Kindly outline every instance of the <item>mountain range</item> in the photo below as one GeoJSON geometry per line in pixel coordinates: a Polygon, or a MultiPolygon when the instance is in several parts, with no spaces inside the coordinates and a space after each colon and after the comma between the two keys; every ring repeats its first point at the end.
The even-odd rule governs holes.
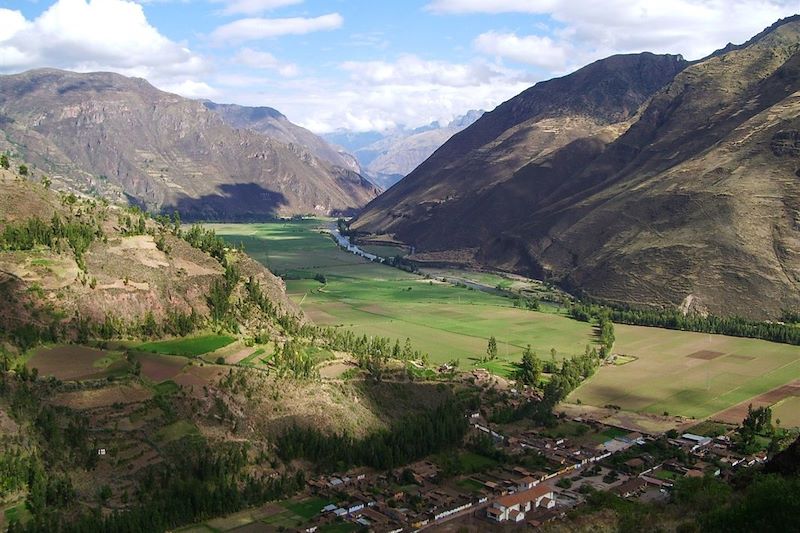
{"type": "Polygon", "coordinates": [[[800,17],[783,19],[743,45],[729,45],[701,61],[687,62],[681,56],[644,54],[613,56],[591,64],[567,76],[539,83],[498,107],[455,136],[394,187],[370,203],[350,226],[363,239],[393,240],[414,246],[416,260],[496,269],[549,279],[583,295],[622,305],[667,307],[769,319],[800,306],[800,59],[800,17]]]}
{"type": "Polygon", "coordinates": [[[401,127],[381,132],[358,132],[339,131],[323,135],[326,140],[352,153],[357,159],[365,175],[382,188],[387,189],[413,170],[451,137],[476,121],[485,111],[471,110],[463,115],[457,117],[448,123],[433,122],[425,126],[413,129],[401,127]]]}
{"type": "Polygon", "coordinates": [[[379,192],[375,186],[356,172],[357,167],[311,133],[295,126],[275,111],[222,106],[191,100],[158,90],[144,80],[108,73],[81,74],[51,69],[42,69],[0,78],[0,148],[33,164],[36,172],[49,175],[56,186],[102,196],[113,201],[127,200],[152,211],[180,210],[186,219],[248,219],[311,213],[320,214],[348,213],[362,206],[379,192]],[[261,116],[262,129],[241,126],[242,115],[261,116]]]}

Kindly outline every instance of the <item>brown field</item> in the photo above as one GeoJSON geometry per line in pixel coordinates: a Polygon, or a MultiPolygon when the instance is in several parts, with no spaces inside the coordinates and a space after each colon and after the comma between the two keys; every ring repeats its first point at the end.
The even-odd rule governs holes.
{"type": "MultiPolygon", "coordinates": [[[[785,400],[800,397],[800,380],[778,387],[723,411],[714,415],[713,419],[723,422],[735,424],[740,423],[747,416],[748,408],[751,404],[753,408],[764,407],[769,407],[782,402],[785,400]]],[[[788,417],[785,421],[782,417],[782,422],[788,422],[794,417],[788,417]]],[[[788,402],[790,405],[795,402],[788,402]]],[[[778,418],[773,415],[773,419],[778,418]]]]}
{"type": "Polygon", "coordinates": [[[335,379],[348,370],[356,367],[352,364],[350,364],[343,362],[335,362],[335,363],[324,366],[320,368],[320,376],[324,378],[335,379]]]}
{"type": "Polygon", "coordinates": [[[145,353],[136,353],[136,357],[141,364],[141,371],[142,375],[156,382],[160,382],[171,379],[179,374],[181,370],[187,363],[187,359],[182,357],[145,353]]]}
{"type": "Polygon", "coordinates": [[[98,368],[94,366],[96,361],[107,356],[107,352],[89,347],[70,345],[64,345],[40,349],[26,362],[29,368],[37,368],[41,376],[52,376],[64,381],[98,378],[107,374],[112,368],[98,368]]]}
{"type": "Polygon", "coordinates": [[[693,423],[680,417],[630,412],[592,406],[584,404],[580,405],[568,403],[561,403],[557,410],[571,418],[576,417],[630,430],[646,434],[660,434],[672,429],[687,427],[693,423]]]}
{"type": "Polygon", "coordinates": [[[110,406],[116,403],[121,403],[123,404],[141,402],[149,399],[153,396],[152,392],[139,384],[135,383],[130,385],[123,385],[94,390],[79,391],[60,393],[54,398],[53,403],[57,405],[67,406],[73,409],[82,410],[110,406]]]}
{"type": "Polygon", "coordinates": [[[780,426],[786,428],[800,428],[800,396],[793,396],[784,399],[772,407],[773,414],[772,418],[774,423],[780,419],[780,426]]]}
{"type": "Polygon", "coordinates": [[[700,350],[690,354],[686,357],[697,359],[706,360],[712,360],[725,355],[724,353],[710,350],[700,350]]]}
{"type": "Polygon", "coordinates": [[[223,367],[208,365],[202,366],[190,365],[185,368],[177,375],[173,377],[173,381],[182,387],[188,388],[193,387],[196,391],[201,390],[203,386],[214,382],[224,375],[223,367]]]}

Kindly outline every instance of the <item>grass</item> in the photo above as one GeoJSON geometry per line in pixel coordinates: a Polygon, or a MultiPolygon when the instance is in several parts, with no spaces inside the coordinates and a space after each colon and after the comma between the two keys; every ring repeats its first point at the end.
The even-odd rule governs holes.
{"type": "MultiPolygon", "coordinates": [[[[595,342],[590,325],[568,319],[561,311],[548,307],[549,312],[534,312],[514,307],[509,298],[431,281],[388,266],[372,263],[339,249],[328,236],[317,231],[327,222],[322,219],[260,224],[231,224],[210,226],[232,243],[243,242],[247,252],[277,273],[286,276],[288,293],[316,324],[349,328],[360,335],[378,335],[400,340],[411,338],[414,348],[430,355],[431,364],[439,364],[460,358],[462,370],[468,370],[474,359],[484,356],[489,337],[496,336],[500,358],[491,364],[492,371],[508,376],[528,343],[544,358],[555,347],[560,358],[582,353],[586,345],[595,342]],[[324,274],[327,282],[324,286],[311,278],[317,274],[324,274]]],[[[507,280],[498,277],[490,281],[500,283],[507,280]]]]}
{"type": "Polygon", "coordinates": [[[331,522],[333,523],[326,524],[320,527],[319,531],[322,533],[349,533],[361,529],[357,525],[347,522],[331,522]]]}
{"type": "Polygon", "coordinates": [[[462,472],[467,473],[474,473],[484,471],[494,467],[498,464],[496,460],[471,452],[465,452],[458,455],[458,459],[462,472]]]}
{"type": "MultiPolygon", "coordinates": [[[[497,337],[499,358],[485,365],[493,373],[509,377],[527,344],[543,359],[549,359],[551,347],[556,350],[558,360],[582,353],[586,345],[596,342],[591,325],[568,319],[560,307],[545,305],[537,312],[513,307],[512,300],[500,295],[456,287],[371,262],[340,250],[320,229],[333,221],[321,219],[274,223],[214,225],[215,230],[232,243],[243,242],[248,253],[277,273],[287,276],[287,292],[316,324],[347,328],[360,335],[388,337],[402,341],[409,337],[415,349],[428,354],[434,366],[459,358],[461,371],[473,368],[484,355],[489,337],[497,337]],[[324,285],[312,279],[317,274],[324,274],[327,281],[324,285]]],[[[617,324],[614,352],[624,354],[624,364],[604,366],[569,397],[591,406],[619,405],[626,411],[705,418],[800,377],[800,347],[755,340],[617,324]],[[722,357],[706,360],[686,356],[704,350],[722,352],[722,357]]],[[[491,286],[508,286],[509,280],[495,274],[446,272],[450,275],[472,279],[491,286]]],[[[788,422],[794,418],[788,407],[783,412],[788,422]]]]}
{"type": "Polygon", "coordinates": [[[283,506],[296,515],[306,520],[309,520],[321,513],[322,508],[332,502],[313,497],[299,502],[288,501],[283,503],[283,506]]]}
{"type": "Polygon", "coordinates": [[[711,421],[705,421],[686,430],[685,432],[708,437],[715,437],[726,434],[731,428],[729,425],[711,421]]]}
{"type": "Polygon", "coordinates": [[[5,510],[4,513],[6,523],[10,523],[14,521],[17,521],[23,524],[28,522],[32,516],[30,512],[27,508],[24,502],[23,502],[16,505],[5,510]]]}
{"type": "Polygon", "coordinates": [[[200,434],[197,428],[191,423],[185,420],[180,420],[162,428],[157,432],[156,436],[159,441],[163,443],[167,443],[179,440],[186,437],[199,438],[200,434]]]}
{"type": "Polygon", "coordinates": [[[292,529],[297,528],[303,524],[306,521],[301,517],[288,510],[287,511],[273,515],[262,520],[263,523],[276,528],[292,529]]]}
{"type": "Polygon", "coordinates": [[[470,492],[475,493],[481,492],[484,487],[482,483],[470,478],[466,478],[458,481],[456,483],[459,487],[470,492]]]}
{"type": "Polygon", "coordinates": [[[166,396],[175,394],[180,391],[180,387],[172,380],[168,380],[157,384],[154,387],[156,394],[166,396]]]}
{"type": "Polygon", "coordinates": [[[662,469],[657,470],[654,475],[658,479],[669,481],[676,481],[682,477],[678,474],[674,472],[668,470],[662,469]]]}
{"type": "Polygon", "coordinates": [[[135,347],[138,350],[166,355],[175,355],[187,357],[194,357],[215,351],[228,345],[235,341],[235,338],[227,335],[212,335],[214,334],[195,337],[145,343],[135,347]]]}
{"type": "Polygon", "coordinates": [[[541,434],[552,438],[579,437],[588,433],[592,429],[588,426],[579,422],[569,421],[564,421],[552,428],[547,428],[541,431],[541,434]]]}
{"type": "Polygon", "coordinates": [[[266,349],[262,348],[259,348],[245,358],[239,362],[239,365],[246,366],[252,366],[255,359],[260,356],[266,354],[266,349]]]}
{"type": "Polygon", "coordinates": [[[614,351],[636,357],[635,361],[619,366],[602,366],[597,374],[574,391],[568,399],[574,401],[578,398],[585,404],[601,407],[608,404],[618,405],[624,410],[656,414],[666,413],[702,419],[800,378],[800,347],[759,340],[623,325],[616,325],[614,351]],[[689,356],[702,351],[716,352],[720,355],[712,359],[701,359],[689,356]]]}
{"type": "Polygon", "coordinates": [[[794,396],[785,399],[779,402],[772,408],[773,412],[772,421],[780,420],[780,427],[787,428],[800,428],[800,397],[794,396]]]}

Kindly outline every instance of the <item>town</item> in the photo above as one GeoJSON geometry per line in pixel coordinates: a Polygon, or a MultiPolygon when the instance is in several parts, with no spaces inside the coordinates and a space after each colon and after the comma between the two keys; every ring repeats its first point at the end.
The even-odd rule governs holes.
{"type": "Polygon", "coordinates": [[[765,451],[746,454],[736,451],[733,442],[735,427],[708,422],[697,425],[706,435],[671,430],[665,433],[635,431],[580,418],[560,417],[556,429],[518,431],[489,422],[486,412],[465,413],[470,425],[466,450],[458,453],[453,466],[441,456],[418,461],[385,473],[363,468],[316,477],[307,482],[306,498],[320,506],[319,512],[300,529],[309,533],[337,524],[351,524],[354,529],[384,532],[418,531],[444,525],[467,526],[482,530],[504,525],[537,527],[566,517],[569,511],[581,508],[592,493],[608,493],[618,498],[648,502],[668,502],[677,479],[714,476],[726,479],[739,470],[763,463],[768,459],[765,451]],[[559,437],[559,430],[571,435],[559,437]]]}

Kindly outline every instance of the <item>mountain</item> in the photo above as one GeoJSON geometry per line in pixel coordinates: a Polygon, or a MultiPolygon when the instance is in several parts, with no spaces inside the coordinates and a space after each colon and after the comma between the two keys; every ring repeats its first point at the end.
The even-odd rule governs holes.
{"type": "Polygon", "coordinates": [[[344,131],[326,135],[326,139],[354,153],[366,175],[386,190],[413,170],[451,137],[476,121],[484,112],[472,110],[444,125],[437,122],[415,129],[400,128],[381,133],[371,132],[360,134],[349,134],[344,131]]]}
{"type": "Polygon", "coordinates": [[[323,139],[310,131],[291,122],[281,112],[269,107],[250,107],[231,104],[219,104],[205,100],[204,105],[221,116],[225,122],[233,127],[253,130],[288,145],[296,145],[309,151],[316,157],[333,165],[360,173],[361,169],[356,159],[348,153],[336,149],[323,139]]]}
{"type": "Polygon", "coordinates": [[[416,247],[420,260],[477,265],[548,278],[583,294],[619,304],[675,307],[758,318],[774,317],[800,303],[800,100],[800,18],[783,19],[742,46],[731,46],[690,65],[679,57],[645,54],[609,57],[567,76],[538,84],[505,103],[450,140],[403,181],[369,204],[351,227],[362,235],[385,234],[416,247]]]}
{"type": "MultiPolygon", "coordinates": [[[[202,103],[158,90],[145,81],[109,73],[83,74],[47,69],[0,77],[0,147],[29,161],[38,171],[51,175],[55,186],[101,195],[113,201],[125,199],[154,211],[180,210],[185,218],[230,219],[313,213],[326,214],[349,211],[364,205],[378,193],[374,186],[356,172],[315,156],[313,150],[250,130],[233,128],[202,103]]],[[[285,131],[300,135],[278,119],[285,131]]]]}

